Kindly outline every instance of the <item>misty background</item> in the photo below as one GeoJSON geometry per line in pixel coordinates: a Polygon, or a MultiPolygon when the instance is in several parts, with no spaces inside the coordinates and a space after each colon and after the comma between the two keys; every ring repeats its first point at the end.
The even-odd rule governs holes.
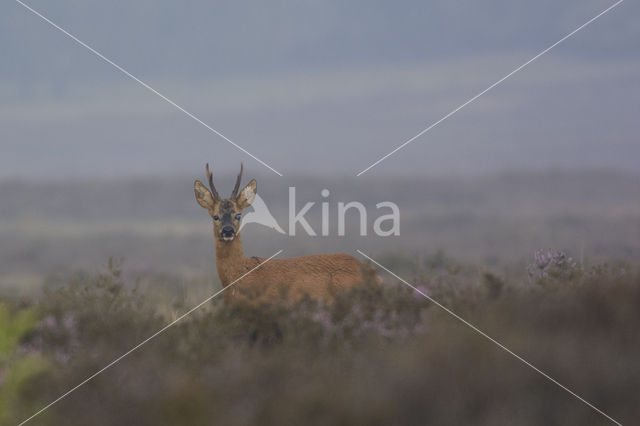
{"type": "MultiPolygon", "coordinates": [[[[301,204],[316,201],[308,221],[319,230],[321,189],[331,189],[331,227],[337,226],[336,202],[361,201],[369,207],[369,231],[376,216],[375,203],[393,200],[401,209],[401,236],[382,239],[375,237],[324,238],[286,237],[252,224],[243,234],[246,254],[266,257],[282,247],[287,255],[363,249],[375,254],[400,253],[412,256],[447,256],[484,265],[509,265],[521,273],[536,248],[558,248],[579,259],[636,260],[640,251],[639,132],[640,71],[638,5],[627,0],[358,179],[358,172],[614,3],[610,1],[493,1],[319,2],[195,1],[184,4],[166,1],[107,2],[34,0],[26,3],[284,174],[281,178],[11,0],[0,4],[0,281],[4,288],[33,288],[71,270],[100,267],[109,256],[124,256],[130,268],[210,281],[214,273],[210,218],[193,200],[193,178],[204,179],[204,162],[211,162],[220,193],[229,194],[241,160],[245,162],[245,182],[257,177],[259,191],[284,229],[287,223],[287,187],[296,185],[301,204]]],[[[349,217],[348,228],[358,229],[356,217],[349,217]]]]}
{"type": "MultiPolygon", "coordinates": [[[[398,4],[381,1],[323,2],[192,1],[185,4],[166,1],[111,2],[34,0],[26,3],[283,173],[352,176],[614,3],[610,1],[408,1],[398,4]]],[[[194,173],[207,159],[221,172],[233,172],[242,159],[253,174],[269,171],[18,4],[10,1],[0,4],[0,125],[2,129],[0,176],[38,179],[194,173]]],[[[387,175],[451,175],[489,173],[502,170],[564,168],[609,168],[637,172],[640,86],[638,4],[624,2],[370,172],[387,175]]]]}

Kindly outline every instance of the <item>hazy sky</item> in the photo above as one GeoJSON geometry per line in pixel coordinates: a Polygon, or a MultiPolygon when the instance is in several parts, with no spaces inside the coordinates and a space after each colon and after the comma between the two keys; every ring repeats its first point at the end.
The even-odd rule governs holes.
{"type": "MultiPolygon", "coordinates": [[[[28,4],[284,174],[353,175],[614,3],[602,0],[486,1],[270,1],[131,1],[127,2],[26,0],[28,4]]],[[[235,171],[241,159],[254,175],[270,171],[130,79],[12,0],[0,3],[0,177],[115,177],[134,174],[201,173],[205,160],[224,172],[235,171]]],[[[470,174],[529,168],[613,168],[639,172],[640,135],[640,6],[628,0],[369,172],[373,174],[470,174]]]]}

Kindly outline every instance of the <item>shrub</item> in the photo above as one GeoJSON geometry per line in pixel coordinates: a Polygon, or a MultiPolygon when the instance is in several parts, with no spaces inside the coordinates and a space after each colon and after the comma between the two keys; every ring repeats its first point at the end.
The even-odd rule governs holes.
{"type": "Polygon", "coordinates": [[[527,270],[530,279],[540,283],[547,280],[573,279],[581,274],[581,269],[573,259],[561,251],[543,250],[537,250],[534,254],[534,262],[528,265],[527,270]]]}
{"type": "Polygon", "coordinates": [[[36,404],[30,403],[24,399],[24,392],[33,381],[46,371],[48,364],[44,358],[39,355],[26,352],[20,353],[19,345],[25,337],[35,329],[37,322],[36,312],[32,309],[23,309],[12,311],[7,305],[0,303],[0,424],[4,424],[17,417],[37,408],[36,404]]]}
{"type": "MultiPolygon", "coordinates": [[[[219,297],[174,325],[46,411],[38,424],[93,425],[132,424],[141,425],[186,424],[196,425],[367,424],[589,424],[602,422],[602,417],[504,351],[403,284],[395,283],[384,286],[371,284],[340,293],[332,304],[306,299],[296,302],[269,303],[248,299],[230,305],[219,297]]],[[[438,271],[413,284],[618,420],[626,423],[640,415],[634,398],[640,391],[640,341],[637,337],[640,324],[640,274],[602,267],[570,279],[559,275],[542,286],[530,286],[486,272],[475,280],[438,271]]],[[[23,409],[52,401],[170,322],[157,313],[166,311],[125,279],[117,264],[111,264],[105,273],[83,277],[48,292],[29,312],[38,312],[36,319],[11,346],[16,361],[39,355],[51,367],[36,375],[17,372],[23,391],[13,393],[5,419],[13,425],[29,415],[23,409]]]]}

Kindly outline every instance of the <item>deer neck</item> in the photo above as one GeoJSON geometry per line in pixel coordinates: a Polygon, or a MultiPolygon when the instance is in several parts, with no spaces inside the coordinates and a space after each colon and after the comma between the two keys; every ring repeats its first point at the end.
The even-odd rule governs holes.
{"type": "Polygon", "coordinates": [[[236,235],[232,241],[228,242],[221,241],[215,237],[216,264],[219,276],[223,287],[225,287],[248,271],[248,259],[244,254],[242,247],[241,239],[240,235],[236,235]]]}

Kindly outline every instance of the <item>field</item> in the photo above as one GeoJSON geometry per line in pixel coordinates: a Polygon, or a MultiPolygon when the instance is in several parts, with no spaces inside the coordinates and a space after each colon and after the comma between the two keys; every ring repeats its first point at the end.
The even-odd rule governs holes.
{"type": "MultiPolygon", "coordinates": [[[[372,284],[340,294],[332,306],[313,301],[227,305],[222,298],[207,303],[30,421],[32,425],[181,424],[279,425],[286,424],[609,424],[613,422],[393,277],[380,270],[384,285],[372,284]]],[[[331,188],[331,202],[358,200],[369,206],[384,200],[395,201],[403,212],[400,237],[282,237],[253,225],[243,234],[246,254],[268,256],[282,247],[287,255],[360,249],[620,423],[630,424],[639,417],[640,367],[640,190],[638,177],[600,172],[515,174],[464,180],[422,179],[321,182],[311,178],[297,179],[299,202],[321,201],[320,190],[331,188]]],[[[16,425],[220,289],[215,272],[210,221],[194,201],[190,176],[105,182],[3,182],[0,191],[0,424],[16,425]]],[[[259,191],[277,219],[285,217],[288,181],[259,179],[259,191]]],[[[309,215],[309,223],[319,228],[319,207],[309,215]]]]}

